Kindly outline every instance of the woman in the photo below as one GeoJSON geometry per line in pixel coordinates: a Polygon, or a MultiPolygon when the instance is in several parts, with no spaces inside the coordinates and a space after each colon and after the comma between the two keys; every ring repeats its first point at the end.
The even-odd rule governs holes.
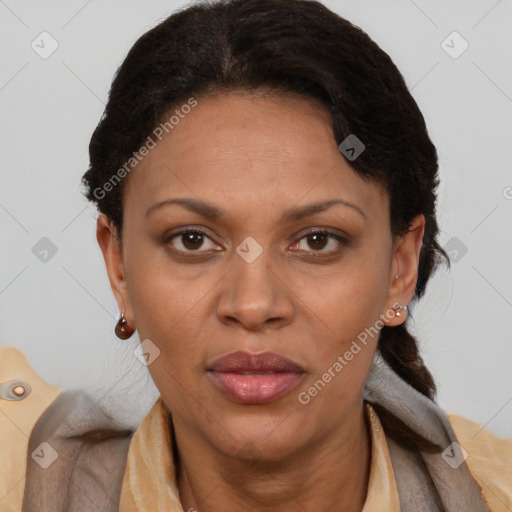
{"type": "MultiPolygon", "coordinates": [[[[435,385],[406,326],[409,306],[422,296],[429,278],[444,254],[437,241],[436,209],[437,157],[422,116],[396,67],[367,35],[314,0],[233,0],[192,6],[168,18],[138,39],[115,76],[105,113],[90,142],[90,166],[84,177],[88,198],[98,205],[97,237],[121,315],[115,334],[126,340],[137,330],[141,342],[140,355],[161,395],[135,433],[119,428],[85,396],[50,387],[26,420],[26,485],[14,495],[24,510],[219,511],[325,511],[500,511],[512,508],[512,441],[500,440],[467,419],[446,416],[434,402],[435,385]]],[[[10,353],[18,368],[16,387],[9,388],[12,415],[36,378],[20,354],[10,353]]]]}

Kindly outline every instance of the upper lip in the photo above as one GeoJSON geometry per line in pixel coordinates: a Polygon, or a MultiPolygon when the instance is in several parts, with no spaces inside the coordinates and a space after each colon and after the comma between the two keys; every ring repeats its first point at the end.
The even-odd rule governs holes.
{"type": "Polygon", "coordinates": [[[270,373],[271,372],[289,372],[304,373],[304,369],[289,359],[277,353],[269,352],[254,354],[242,351],[237,351],[225,355],[215,359],[208,369],[217,372],[230,372],[234,373],[251,372],[255,373],[262,372],[270,373]]]}

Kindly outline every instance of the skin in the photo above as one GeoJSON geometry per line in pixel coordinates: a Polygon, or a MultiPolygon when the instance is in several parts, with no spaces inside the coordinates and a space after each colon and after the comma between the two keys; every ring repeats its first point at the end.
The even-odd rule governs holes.
{"type": "Polygon", "coordinates": [[[328,112],[316,102],[294,97],[231,93],[199,99],[197,106],[140,162],[130,176],[123,198],[124,219],[121,250],[115,228],[103,213],[98,218],[97,235],[115,297],[130,326],[136,327],[141,340],[150,339],[162,353],[148,368],[166,406],[171,412],[179,454],[178,483],[184,511],[192,507],[201,512],[236,510],[269,511],[361,511],[367,495],[371,445],[361,394],[377,345],[377,337],[369,338],[367,345],[305,406],[298,401],[298,394],[309,389],[363,331],[382,317],[385,326],[402,324],[407,316],[389,314],[394,303],[408,304],[413,297],[425,220],[422,214],[414,219],[407,234],[394,238],[390,229],[389,198],[381,185],[360,179],[337,148],[328,112]],[[214,358],[238,350],[281,353],[306,370],[298,387],[274,402],[261,405],[237,404],[213,385],[205,370],[214,358]],[[223,211],[223,219],[210,219],[176,204],[146,211],[157,203],[174,198],[193,198],[223,211]],[[293,208],[339,198],[361,209],[338,204],[298,220],[282,221],[283,214],[293,208]],[[237,254],[236,247],[249,235],[262,247],[263,253],[250,264],[237,254]],[[192,225],[205,231],[207,236],[191,245],[182,235],[170,237],[178,228],[192,225]],[[346,246],[330,236],[312,239],[304,233],[310,228],[329,229],[349,239],[346,246]]]}

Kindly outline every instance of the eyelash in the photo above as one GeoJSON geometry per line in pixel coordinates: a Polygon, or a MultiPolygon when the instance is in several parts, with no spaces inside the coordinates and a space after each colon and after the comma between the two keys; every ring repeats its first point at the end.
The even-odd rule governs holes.
{"type": "MultiPolygon", "coordinates": [[[[294,246],[311,235],[325,235],[336,240],[340,245],[345,247],[349,245],[350,242],[348,238],[336,232],[330,231],[329,229],[313,228],[302,234],[293,244],[294,246]]],[[[167,236],[164,241],[166,244],[170,244],[173,239],[183,235],[192,233],[204,236],[214,242],[207,232],[195,227],[190,227],[188,228],[184,228],[167,236]]],[[[329,256],[336,255],[339,251],[339,249],[327,252],[323,251],[306,251],[298,250],[298,252],[304,252],[313,257],[317,257],[322,255],[329,256]]],[[[184,251],[173,247],[173,249],[180,254],[197,254],[197,255],[214,252],[218,250],[208,251],[192,250],[184,251]]]]}

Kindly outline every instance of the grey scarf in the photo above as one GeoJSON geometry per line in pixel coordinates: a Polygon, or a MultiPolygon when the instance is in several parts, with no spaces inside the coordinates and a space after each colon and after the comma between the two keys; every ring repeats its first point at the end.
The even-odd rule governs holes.
{"type": "MultiPolygon", "coordinates": [[[[93,444],[70,438],[93,428],[119,428],[118,424],[96,405],[91,397],[80,391],[68,391],[63,392],[41,417],[31,433],[28,452],[26,484],[22,512],[117,512],[129,445],[133,431],[124,436],[93,444]],[[44,460],[52,448],[56,451],[58,458],[46,469],[36,462],[38,455],[44,460]],[[33,459],[31,453],[37,449],[33,459]]],[[[455,434],[447,416],[436,404],[415,390],[398,376],[380,357],[376,357],[366,384],[363,399],[387,410],[416,433],[442,448],[443,452],[435,453],[408,449],[386,434],[386,436],[403,512],[489,512],[479,487],[470,472],[460,452],[455,434]]]]}
{"type": "Polygon", "coordinates": [[[427,440],[441,447],[442,453],[431,453],[419,451],[413,452],[386,436],[399,493],[402,512],[489,512],[480,488],[471,474],[465,461],[452,426],[445,412],[435,403],[414,389],[397,375],[380,357],[376,357],[365,387],[364,399],[371,403],[380,405],[404,423],[412,430],[427,440]]]}

